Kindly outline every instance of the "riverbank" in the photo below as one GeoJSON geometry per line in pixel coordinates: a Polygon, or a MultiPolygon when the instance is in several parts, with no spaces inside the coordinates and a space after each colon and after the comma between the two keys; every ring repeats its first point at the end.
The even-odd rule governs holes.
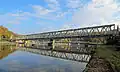
{"type": "Polygon", "coordinates": [[[16,43],[14,42],[4,41],[0,41],[0,45],[16,45],[16,43]]]}
{"type": "Polygon", "coordinates": [[[96,48],[95,51],[95,52],[92,56],[89,62],[86,67],[85,72],[120,72],[120,51],[116,51],[115,47],[111,46],[100,46],[96,48]]]}

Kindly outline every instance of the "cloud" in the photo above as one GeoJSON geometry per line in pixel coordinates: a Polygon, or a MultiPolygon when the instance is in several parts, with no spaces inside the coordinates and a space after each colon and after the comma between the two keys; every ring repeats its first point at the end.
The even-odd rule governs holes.
{"type": "Polygon", "coordinates": [[[120,8],[118,3],[114,0],[92,0],[92,1],[85,5],[83,6],[85,7],[81,8],[73,14],[72,19],[73,20],[69,23],[74,24],[78,27],[78,26],[81,27],[89,26],[98,25],[109,24],[107,23],[111,24],[109,23],[115,23],[117,20],[117,23],[119,19],[120,21],[120,14],[119,16],[120,10],[120,8]]]}
{"type": "Polygon", "coordinates": [[[4,14],[0,14],[0,18],[1,24],[21,24],[22,22],[23,21],[34,18],[37,19],[41,19],[39,18],[43,19],[52,20],[57,20],[57,15],[54,15],[53,12],[55,12],[51,9],[48,9],[39,5],[32,5],[31,10],[32,8],[32,12],[28,12],[30,11],[26,12],[21,10],[17,10],[13,12],[15,13],[11,12],[5,13],[4,14]]]}
{"type": "Polygon", "coordinates": [[[50,10],[43,7],[39,5],[34,5],[32,6],[34,13],[35,11],[35,14],[39,15],[37,16],[44,15],[48,14],[54,11],[52,10],[50,10]]]}
{"type": "Polygon", "coordinates": [[[23,21],[28,19],[28,18],[31,14],[28,12],[24,12],[18,11],[15,13],[7,13],[0,15],[0,18],[1,24],[19,24],[23,21]]]}
{"type": "Polygon", "coordinates": [[[67,0],[67,2],[66,6],[69,8],[80,8],[82,5],[83,0],[67,0]]]}
{"type": "Polygon", "coordinates": [[[56,5],[54,4],[58,4],[59,6],[59,3],[55,0],[48,0],[50,1],[46,0],[48,2],[48,9],[46,6],[46,8],[42,6],[38,5],[32,5],[32,8],[33,12],[31,13],[33,17],[44,19],[49,20],[59,20],[65,16],[66,12],[62,12],[61,10],[58,10],[60,7],[56,5]],[[51,8],[49,5],[50,4],[51,5],[55,5],[54,8],[51,8]],[[57,6],[57,8],[55,7],[57,6]],[[50,8],[49,9],[49,7],[50,7],[50,8]]]}
{"type": "Polygon", "coordinates": [[[35,23],[39,24],[37,23],[41,21],[38,21],[39,19],[49,20],[53,20],[52,21],[58,20],[58,21],[63,19],[64,17],[65,19],[65,15],[66,16],[68,12],[65,12],[61,10],[59,1],[57,0],[45,0],[46,4],[47,2],[47,7],[46,7],[39,5],[32,5],[30,6],[31,12],[30,11],[26,11],[26,12],[22,10],[15,10],[13,14],[13,12],[10,12],[0,15],[0,19],[3,21],[0,23],[7,24],[21,24],[23,20],[24,22],[25,20],[35,18],[37,20],[38,22],[35,23]]]}
{"type": "Polygon", "coordinates": [[[42,31],[46,31],[47,29],[52,30],[56,30],[58,28],[64,29],[73,28],[83,27],[90,26],[100,25],[107,24],[115,23],[118,24],[120,23],[120,3],[115,0],[90,0],[92,1],[84,0],[51,0],[45,0],[46,5],[42,6],[43,5],[36,5],[38,4],[32,5],[28,8],[32,10],[30,11],[25,10],[27,11],[22,10],[14,11],[14,13],[12,12],[10,12],[0,15],[0,18],[1,24],[22,24],[23,21],[26,21],[26,23],[30,21],[33,21],[33,23],[38,25],[39,24],[44,25],[43,27],[47,26],[46,25],[51,27],[47,27],[40,30],[42,31]],[[54,24],[59,24],[58,27],[54,24]],[[54,25],[53,28],[50,26],[54,25]],[[61,24],[59,23],[65,23],[63,24],[59,25],[61,24]]]}
{"type": "Polygon", "coordinates": [[[59,0],[44,0],[48,3],[48,7],[53,10],[56,11],[61,9],[60,6],[59,2],[57,1],[59,0]]]}

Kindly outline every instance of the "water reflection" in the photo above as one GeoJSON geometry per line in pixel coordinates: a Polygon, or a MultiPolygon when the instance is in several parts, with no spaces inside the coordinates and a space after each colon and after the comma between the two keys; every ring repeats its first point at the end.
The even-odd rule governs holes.
{"type": "Polygon", "coordinates": [[[4,45],[0,45],[0,59],[2,59],[12,53],[16,50],[16,47],[12,46],[4,45]]]}
{"type": "Polygon", "coordinates": [[[47,56],[58,58],[69,60],[71,60],[81,62],[87,62],[85,63],[89,62],[89,60],[91,57],[91,55],[87,54],[89,55],[85,54],[81,54],[69,53],[56,51],[46,50],[41,50],[28,48],[19,48],[19,50],[23,51],[27,51],[28,52],[42,55],[47,56]]]}
{"type": "Polygon", "coordinates": [[[39,44],[35,44],[30,46],[28,46],[24,44],[18,44],[17,46],[23,47],[32,48],[44,50],[48,50],[59,51],[65,52],[76,53],[88,54],[92,53],[90,52],[95,50],[93,49],[97,46],[95,45],[86,44],[82,43],[84,44],[78,43],[59,43],[55,44],[51,46],[50,46],[46,44],[41,44],[43,45],[39,44]]]}
{"type": "Polygon", "coordinates": [[[0,53],[1,57],[0,64],[0,72],[82,72],[86,65],[86,63],[71,61],[61,59],[45,56],[43,56],[39,54],[29,53],[31,52],[20,51],[18,47],[10,46],[6,46],[2,45],[1,47],[0,45],[0,53]]]}

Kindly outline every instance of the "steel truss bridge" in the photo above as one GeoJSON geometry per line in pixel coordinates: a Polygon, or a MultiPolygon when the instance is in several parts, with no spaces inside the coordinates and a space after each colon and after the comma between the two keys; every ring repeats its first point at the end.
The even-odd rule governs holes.
{"type": "Polygon", "coordinates": [[[69,60],[75,61],[88,63],[90,58],[91,58],[91,55],[81,54],[69,53],[56,51],[46,50],[41,50],[28,48],[19,48],[18,50],[30,52],[36,54],[40,54],[41,55],[53,57],[58,58],[69,60]]]}
{"type": "Polygon", "coordinates": [[[113,40],[111,39],[115,39],[115,37],[119,35],[119,29],[118,27],[116,28],[115,24],[110,24],[112,25],[105,25],[99,26],[89,27],[74,29],[65,30],[49,32],[35,34],[25,35],[19,36],[15,39],[17,43],[19,43],[23,44],[27,47],[33,47],[38,49],[36,50],[29,48],[22,49],[21,47],[21,50],[23,50],[39,54],[53,57],[61,58],[71,60],[82,62],[88,62],[88,61],[90,57],[91,52],[94,50],[93,47],[93,46],[97,47],[94,45],[102,44],[106,44],[108,39],[113,40]],[[87,54],[87,58],[86,55],[84,57],[84,53],[85,54],[87,54]],[[82,52],[83,54],[81,54],[82,52]]]}
{"type": "Polygon", "coordinates": [[[70,39],[68,40],[72,41],[72,39],[77,38],[74,40],[77,41],[79,40],[75,40],[78,39],[81,41],[93,42],[98,43],[103,43],[103,44],[107,42],[105,41],[109,38],[115,37],[118,33],[117,29],[118,31],[118,29],[115,28],[115,24],[110,24],[112,25],[105,25],[99,26],[89,27],[74,29],[64,30],[58,31],[48,32],[35,34],[25,35],[20,36],[15,39],[16,40],[41,40],[50,39],[51,42],[53,39],[70,39]]]}

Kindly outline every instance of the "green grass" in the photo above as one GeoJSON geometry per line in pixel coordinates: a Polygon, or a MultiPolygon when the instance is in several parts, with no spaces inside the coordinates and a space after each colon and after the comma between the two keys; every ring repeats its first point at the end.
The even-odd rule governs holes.
{"type": "Polygon", "coordinates": [[[95,55],[101,57],[110,62],[110,63],[114,69],[118,69],[120,72],[120,51],[116,51],[115,48],[116,47],[108,46],[101,46],[97,47],[98,48],[94,51],[96,52],[95,55]]]}

